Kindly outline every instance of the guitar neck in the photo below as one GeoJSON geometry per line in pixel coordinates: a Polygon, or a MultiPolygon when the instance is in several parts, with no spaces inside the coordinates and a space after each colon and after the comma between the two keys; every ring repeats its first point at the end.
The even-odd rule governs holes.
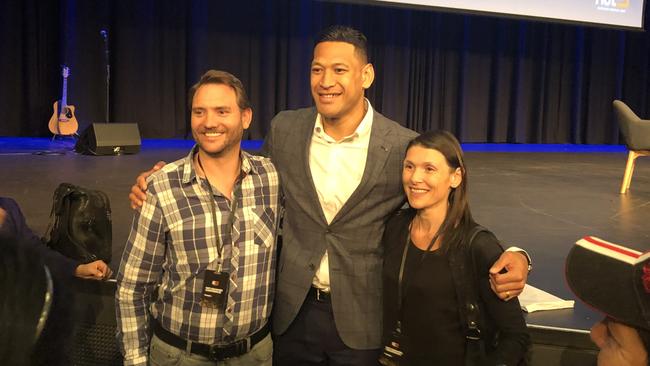
{"type": "Polygon", "coordinates": [[[67,105],[67,77],[63,77],[62,90],[61,107],[62,109],[66,107],[67,105]]]}

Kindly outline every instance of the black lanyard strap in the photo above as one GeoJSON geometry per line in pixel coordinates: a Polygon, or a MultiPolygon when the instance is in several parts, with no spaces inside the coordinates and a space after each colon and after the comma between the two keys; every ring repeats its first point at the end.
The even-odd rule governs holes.
{"type": "MultiPolygon", "coordinates": [[[[404,280],[404,272],[407,255],[410,246],[411,238],[410,233],[413,222],[412,220],[410,225],[409,225],[403,252],[398,278],[398,300],[397,307],[398,313],[397,330],[401,332],[401,321],[403,317],[402,310],[405,289],[404,280]]],[[[411,281],[416,274],[438,238],[440,230],[438,229],[429,244],[424,254],[411,272],[411,281]]],[[[441,229],[446,221],[446,217],[440,227],[441,229]]]]}
{"type": "MultiPolygon", "coordinates": [[[[202,171],[205,177],[210,195],[210,199],[212,219],[214,230],[214,234],[216,238],[218,255],[221,260],[222,257],[223,244],[221,240],[219,228],[217,221],[217,211],[215,202],[214,193],[212,186],[202,165],[200,157],[197,152],[197,158],[198,164],[202,171]]],[[[232,237],[232,228],[234,224],[235,214],[238,202],[237,197],[241,195],[241,184],[236,183],[231,202],[231,208],[228,216],[228,220],[227,224],[230,229],[230,234],[232,237]]]]}

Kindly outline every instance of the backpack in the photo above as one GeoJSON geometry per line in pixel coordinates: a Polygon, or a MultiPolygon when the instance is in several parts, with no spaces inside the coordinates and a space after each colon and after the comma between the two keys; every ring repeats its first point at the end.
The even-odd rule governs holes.
{"type": "Polygon", "coordinates": [[[87,189],[67,183],[61,183],[55,191],[53,197],[53,202],[50,215],[50,223],[44,239],[48,246],[68,257],[84,263],[88,263],[100,259],[107,263],[111,261],[112,245],[112,232],[111,211],[108,197],[103,191],[87,189]]]}

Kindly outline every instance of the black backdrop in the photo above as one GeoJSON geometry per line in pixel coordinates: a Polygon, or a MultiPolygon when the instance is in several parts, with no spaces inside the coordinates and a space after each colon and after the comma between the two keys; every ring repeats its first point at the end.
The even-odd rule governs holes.
{"type": "Polygon", "coordinates": [[[250,93],[254,109],[254,122],[248,138],[262,139],[274,114],[284,109],[311,105],[308,75],[313,35],[329,24],[348,24],[365,32],[372,46],[370,55],[378,73],[375,82],[367,95],[377,110],[417,131],[438,128],[450,129],[465,142],[562,143],[618,144],[618,129],[612,118],[612,99],[624,99],[640,116],[650,117],[650,37],[648,32],[629,31],[374,6],[301,0],[178,1],[174,0],[0,0],[0,103],[2,136],[48,136],[47,122],[52,112],[52,102],[61,95],[60,64],[71,66],[68,103],[75,105],[81,126],[105,120],[105,82],[104,46],[99,31],[104,28],[109,31],[111,74],[110,112],[112,122],[138,122],[143,138],[187,137],[189,126],[185,91],[207,68],[225,69],[240,77],[250,93]]]}

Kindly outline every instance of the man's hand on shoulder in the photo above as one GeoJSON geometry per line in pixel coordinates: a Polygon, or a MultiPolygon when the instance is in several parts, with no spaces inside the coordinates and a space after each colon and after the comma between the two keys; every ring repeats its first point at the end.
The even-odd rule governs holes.
{"type": "Polygon", "coordinates": [[[75,276],[79,278],[85,279],[104,280],[108,279],[112,274],[111,270],[106,263],[101,260],[98,260],[93,262],[79,265],[75,270],[75,276]]]}
{"type": "Polygon", "coordinates": [[[490,269],[490,284],[492,289],[499,298],[507,301],[519,295],[523,290],[527,280],[528,272],[528,259],[523,253],[515,251],[504,251],[490,269]]]}
{"type": "Polygon", "coordinates": [[[132,209],[136,209],[142,206],[146,198],[147,183],[146,180],[150,175],[159,170],[167,164],[163,161],[158,161],[152,168],[152,169],[141,173],[136,179],[136,183],[131,187],[131,191],[128,196],[130,201],[131,207],[132,209]]]}

